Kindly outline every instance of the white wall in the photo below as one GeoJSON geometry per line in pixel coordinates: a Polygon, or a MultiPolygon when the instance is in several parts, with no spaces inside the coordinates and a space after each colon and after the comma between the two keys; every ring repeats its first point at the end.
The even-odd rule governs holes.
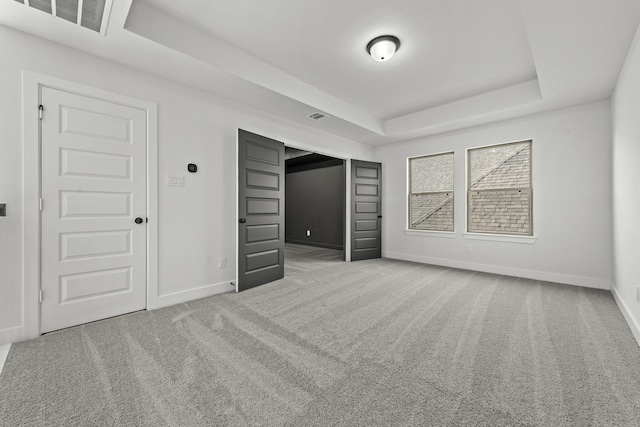
{"type": "Polygon", "coordinates": [[[609,289],[612,274],[611,153],[610,105],[608,100],[577,107],[444,134],[376,149],[375,156],[383,165],[383,254],[388,257],[593,287],[609,289]],[[465,150],[469,148],[519,140],[533,139],[533,219],[535,242],[520,243],[484,240],[469,240],[465,238],[466,220],[465,150]],[[436,236],[432,233],[407,232],[407,157],[455,150],[455,233],[448,238],[436,236]],[[472,252],[465,251],[468,244],[472,245],[472,252]]]}
{"type": "Polygon", "coordinates": [[[640,286],[640,29],[632,45],[624,67],[617,83],[612,102],[613,118],[613,186],[614,252],[613,293],[622,311],[635,334],[636,339],[640,344],[640,302],[636,300],[636,288],[640,286]]]}
{"type": "Polygon", "coordinates": [[[281,119],[114,63],[0,26],[0,137],[0,202],[8,203],[8,216],[0,219],[0,344],[19,339],[22,335],[23,318],[22,245],[22,202],[22,70],[26,69],[153,102],[158,103],[159,209],[159,294],[174,302],[203,295],[196,289],[235,280],[236,174],[236,128],[242,128],[271,137],[300,148],[313,149],[340,157],[370,160],[373,152],[369,147],[281,119]],[[179,174],[186,176],[185,188],[164,187],[164,176],[179,174]],[[186,165],[192,161],[200,166],[197,174],[186,173],[186,165]],[[227,269],[217,269],[218,257],[227,257],[227,269]]]}

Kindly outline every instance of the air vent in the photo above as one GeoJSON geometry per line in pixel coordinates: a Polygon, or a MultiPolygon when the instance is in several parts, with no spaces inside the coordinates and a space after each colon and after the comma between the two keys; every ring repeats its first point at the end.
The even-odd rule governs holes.
{"type": "Polygon", "coordinates": [[[105,35],[109,15],[113,0],[14,0],[16,1],[51,15],[55,17],[63,19],[72,23],[99,33],[105,35]]]}
{"type": "Polygon", "coordinates": [[[314,120],[318,120],[323,118],[327,116],[326,115],[319,112],[316,112],[309,114],[307,117],[314,120]]]}

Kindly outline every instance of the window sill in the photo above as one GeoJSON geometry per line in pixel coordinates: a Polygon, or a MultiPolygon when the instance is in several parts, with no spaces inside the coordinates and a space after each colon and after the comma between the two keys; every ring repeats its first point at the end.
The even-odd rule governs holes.
{"type": "Polygon", "coordinates": [[[513,243],[528,244],[535,244],[538,238],[534,236],[517,236],[493,234],[471,233],[463,233],[464,238],[468,240],[475,240],[492,241],[513,243]]]}
{"type": "Polygon", "coordinates": [[[454,232],[443,231],[421,230],[413,230],[405,229],[404,231],[405,235],[418,236],[429,237],[448,238],[452,239],[456,237],[456,233],[454,232]]]}

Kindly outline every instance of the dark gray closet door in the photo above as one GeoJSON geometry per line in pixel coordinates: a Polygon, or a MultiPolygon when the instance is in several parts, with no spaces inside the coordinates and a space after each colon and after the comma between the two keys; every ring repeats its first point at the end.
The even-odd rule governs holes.
{"type": "Polygon", "coordinates": [[[279,279],[284,276],[284,150],[284,144],[274,140],[239,129],[238,139],[239,203],[238,277],[237,292],[241,291],[279,279]]]}
{"type": "Polygon", "coordinates": [[[352,160],[351,165],[351,215],[352,219],[351,240],[351,260],[354,261],[381,257],[381,172],[381,164],[377,163],[352,160]]]}

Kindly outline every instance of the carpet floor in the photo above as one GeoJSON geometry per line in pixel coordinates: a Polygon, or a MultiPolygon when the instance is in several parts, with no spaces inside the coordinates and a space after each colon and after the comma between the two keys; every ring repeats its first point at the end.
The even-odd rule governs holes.
{"type": "Polygon", "coordinates": [[[549,283],[385,259],[343,263],[342,252],[288,245],[286,278],[245,292],[223,294],[153,311],[136,313],[68,329],[13,345],[0,378],[0,425],[96,426],[504,426],[640,426],[640,350],[609,292],[549,283]]]}

